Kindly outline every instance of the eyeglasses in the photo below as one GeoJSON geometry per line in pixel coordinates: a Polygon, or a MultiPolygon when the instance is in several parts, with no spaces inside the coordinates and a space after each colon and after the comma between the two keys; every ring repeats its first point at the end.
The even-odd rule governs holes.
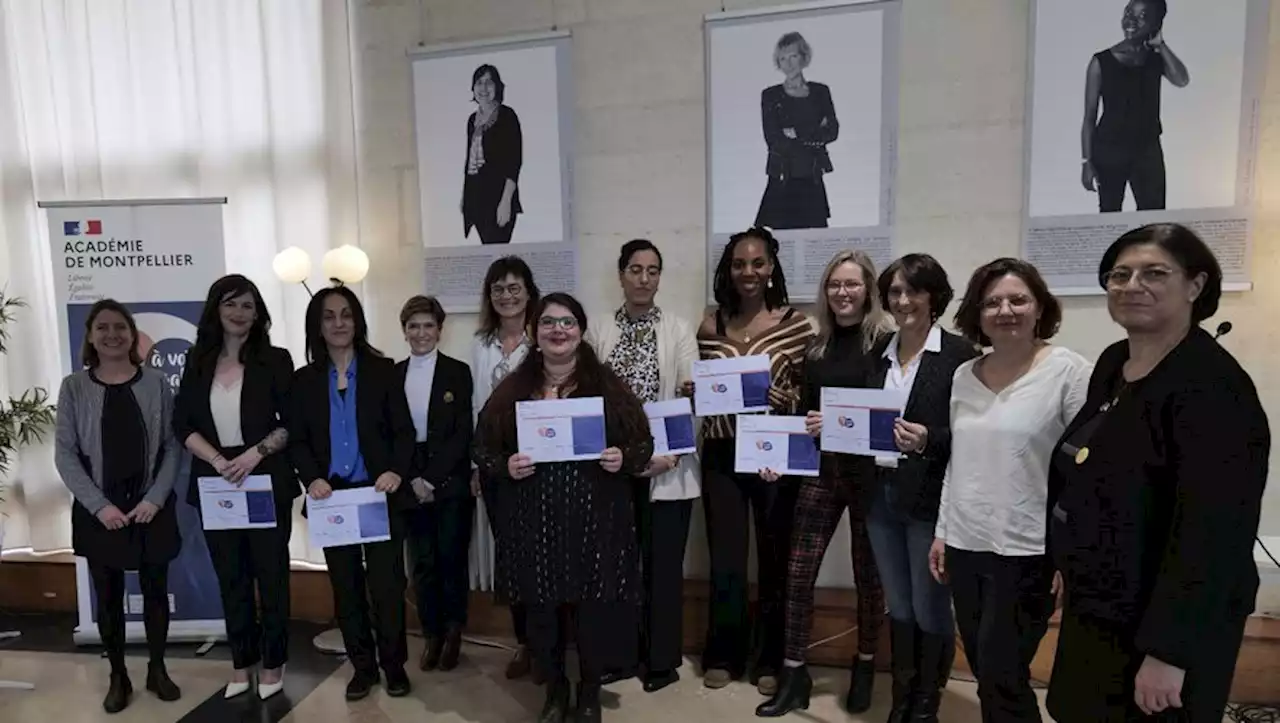
{"type": "Polygon", "coordinates": [[[627,266],[626,271],[630,276],[640,276],[646,274],[651,277],[657,277],[661,275],[662,269],[657,266],[650,266],[646,267],[638,264],[627,266]]]}
{"type": "Polygon", "coordinates": [[[578,327],[578,323],[575,317],[570,316],[566,317],[558,317],[544,316],[538,319],[538,328],[550,331],[558,328],[564,331],[569,331],[578,327]]]}
{"type": "Polygon", "coordinates": [[[864,289],[865,285],[860,281],[828,281],[825,287],[827,292],[833,294],[841,292],[850,293],[855,293],[864,289]]]}
{"type": "Polygon", "coordinates": [[[1000,297],[994,296],[983,299],[980,306],[981,310],[985,313],[998,313],[1001,309],[1007,303],[1012,311],[1021,311],[1027,308],[1033,303],[1034,299],[1028,295],[1017,294],[1006,297],[1000,297]]]}
{"type": "Polygon", "coordinates": [[[501,298],[505,296],[516,297],[520,296],[525,290],[524,284],[515,283],[515,284],[506,285],[496,284],[490,287],[490,295],[495,298],[501,298]]]}
{"type": "Polygon", "coordinates": [[[1158,287],[1166,284],[1175,271],[1167,267],[1155,266],[1143,267],[1135,270],[1128,267],[1116,267],[1101,275],[1101,279],[1105,287],[1109,289],[1117,289],[1125,287],[1136,277],[1140,286],[1146,288],[1158,287]]]}

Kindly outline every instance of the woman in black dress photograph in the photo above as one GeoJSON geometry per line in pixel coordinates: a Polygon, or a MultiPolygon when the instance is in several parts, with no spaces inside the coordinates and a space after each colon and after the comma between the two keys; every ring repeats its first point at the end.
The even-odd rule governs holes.
{"type": "Polygon", "coordinates": [[[823,175],[834,169],[826,146],[838,139],[839,127],[829,87],[825,84],[806,81],[803,72],[812,63],[813,51],[800,32],[788,32],[778,40],[774,53],[774,65],[786,77],[782,83],[768,87],[761,93],[761,112],[764,137],[768,147],[767,172],[768,180],[754,226],[775,229],[827,228],[830,211],[823,175]]]}
{"type": "Polygon", "coordinates": [[[1187,68],[1164,41],[1163,24],[1168,10],[1166,0],[1130,0],[1125,7],[1122,19],[1123,40],[1093,55],[1087,69],[1084,118],[1081,134],[1082,156],[1081,183],[1086,191],[1098,193],[1100,213],[1121,212],[1127,186],[1131,191],[1138,210],[1163,210],[1166,206],[1166,170],[1162,143],[1161,102],[1162,80],[1167,79],[1174,87],[1183,88],[1191,82],[1187,68]],[[1102,106],[1102,117],[1098,118],[1099,100],[1102,106]]]}
{"type": "Polygon", "coordinates": [[[565,667],[565,649],[572,624],[581,673],[576,720],[586,723],[601,721],[600,686],[605,671],[629,669],[635,665],[641,576],[632,487],[634,477],[645,471],[652,457],[653,443],[648,420],[638,397],[582,340],[589,323],[580,303],[567,293],[552,293],[538,303],[534,324],[536,345],[518,368],[502,381],[481,412],[473,454],[482,474],[497,485],[502,509],[498,582],[512,601],[527,606],[530,643],[548,681],[546,702],[538,719],[539,723],[561,723],[569,714],[569,685],[565,667]],[[535,463],[518,451],[515,404],[521,400],[604,397],[606,448],[599,460],[535,463]]]}
{"type": "Polygon", "coordinates": [[[143,599],[143,617],[150,659],[145,687],[163,701],[177,701],[182,693],[167,674],[164,659],[170,618],[167,579],[169,565],[181,549],[173,488],[179,472],[180,448],[172,430],[173,396],[164,373],[142,365],[137,348],[138,329],[131,313],[117,301],[104,298],[93,305],[87,317],[81,361],[84,368],[62,380],[57,406],[55,459],[58,472],[75,499],[72,509],[73,547],[77,556],[86,558],[96,597],[98,630],[111,668],[109,688],[102,705],[107,713],[118,713],[129,705],[132,689],[125,663],[126,623],[124,605],[126,570],[137,570],[143,599]]]}
{"type": "Polygon", "coordinates": [[[516,112],[504,103],[505,85],[497,68],[486,63],[475,70],[472,79],[473,100],[478,106],[467,120],[467,147],[464,182],[461,205],[465,237],[474,226],[483,244],[501,244],[510,243],[518,214],[523,212],[519,197],[518,182],[523,160],[521,125],[516,112]]]}

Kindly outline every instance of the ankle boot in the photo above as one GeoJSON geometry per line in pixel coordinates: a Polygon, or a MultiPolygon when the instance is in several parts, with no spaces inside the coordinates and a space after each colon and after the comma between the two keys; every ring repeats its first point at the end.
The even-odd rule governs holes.
{"type": "Polygon", "coordinates": [[[796,667],[783,667],[777,691],[771,699],[756,708],[756,717],[780,717],[798,709],[804,710],[808,709],[813,682],[807,667],[803,665],[796,667]]]}
{"type": "Polygon", "coordinates": [[[180,689],[170,678],[163,662],[149,664],[148,671],[146,689],[152,692],[162,701],[171,702],[180,699],[181,695],[180,689]]]}
{"type": "Polygon", "coordinates": [[[947,653],[948,643],[954,644],[952,637],[921,633],[918,644],[919,656],[917,660],[918,672],[912,694],[910,723],[937,723],[941,699],[943,662],[947,653]]]}
{"type": "Polygon", "coordinates": [[[601,684],[597,683],[582,683],[579,688],[575,722],[580,723],[602,723],[602,711],[600,701],[601,684]]]}
{"type": "Polygon", "coordinates": [[[569,707],[569,681],[561,675],[547,683],[547,689],[546,700],[537,721],[539,723],[564,723],[569,707]]]}
{"type": "Polygon", "coordinates": [[[892,703],[887,723],[905,723],[911,719],[912,693],[914,689],[917,671],[916,664],[916,644],[918,632],[914,622],[901,622],[894,620],[890,626],[891,642],[892,703]]]}
{"type": "Polygon", "coordinates": [[[132,692],[131,682],[126,672],[111,672],[109,688],[103,702],[103,707],[106,713],[111,714],[119,713],[128,706],[132,692]]]}
{"type": "Polygon", "coordinates": [[[870,708],[875,677],[875,659],[864,659],[860,657],[855,657],[851,670],[850,687],[846,697],[846,712],[856,714],[865,712],[870,708]]]}

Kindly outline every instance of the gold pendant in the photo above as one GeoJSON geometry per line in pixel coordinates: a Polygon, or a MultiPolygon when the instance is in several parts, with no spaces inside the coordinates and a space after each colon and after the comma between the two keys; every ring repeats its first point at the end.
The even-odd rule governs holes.
{"type": "Polygon", "coordinates": [[[1078,451],[1075,457],[1075,461],[1078,466],[1082,464],[1088,459],[1090,451],[1088,447],[1081,447],[1078,451]]]}

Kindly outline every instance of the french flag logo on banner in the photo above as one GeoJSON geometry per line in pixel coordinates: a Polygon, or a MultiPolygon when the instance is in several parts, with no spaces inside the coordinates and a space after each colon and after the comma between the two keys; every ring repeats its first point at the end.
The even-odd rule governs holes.
{"type": "Polygon", "coordinates": [[[102,235],[102,221],[95,219],[82,222],[78,221],[68,221],[64,222],[64,235],[68,236],[91,235],[102,235]]]}

